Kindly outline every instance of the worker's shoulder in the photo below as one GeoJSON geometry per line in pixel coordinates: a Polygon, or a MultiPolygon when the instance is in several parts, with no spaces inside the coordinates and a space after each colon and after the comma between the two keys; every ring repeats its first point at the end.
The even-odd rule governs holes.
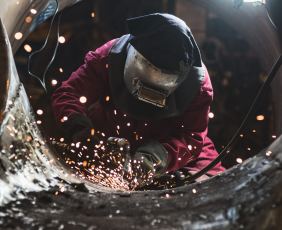
{"type": "Polygon", "coordinates": [[[207,68],[204,63],[202,63],[205,73],[204,78],[201,84],[201,91],[213,91],[213,89],[209,73],[207,68]]]}
{"type": "Polygon", "coordinates": [[[89,62],[102,61],[102,60],[107,58],[112,47],[115,43],[117,39],[112,39],[96,49],[88,52],[85,57],[85,62],[89,62]]]}

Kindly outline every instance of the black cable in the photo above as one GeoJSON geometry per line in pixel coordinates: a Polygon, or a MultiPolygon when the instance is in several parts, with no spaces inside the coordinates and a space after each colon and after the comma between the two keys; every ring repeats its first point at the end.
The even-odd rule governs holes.
{"type": "Polygon", "coordinates": [[[235,141],[236,140],[243,129],[253,110],[259,98],[262,94],[262,93],[271,83],[277,73],[279,69],[282,64],[282,55],[280,55],[280,56],[276,62],[273,66],[268,76],[266,81],[264,83],[260,88],[246,115],[241,124],[227,145],[213,161],[203,169],[191,176],[189,176],[184,179],[185,183],[189,183],[194,181],[206,173],[214,167],[225,157],[226,157],[235,141]]]}
{"type": "Polygon", "coordinates": [[[44,89],[47,94],[46,81],[46,75],[55,58],[58,49],[59,43],[58,38],[59,40],[59,27],[61,18],[61,14],[60,13],[58,17],[57,28],[57,39],[55,48],[51,59],[47,65],[44,71],[43,76],[41,81],[40,77],[35,74],[30,70],[31,60],[33,57],[35,55],[42,52],[46,47],[47,43],[48,43],[49,39],[52,29],[55,19],[59,11],[59,5],[58,0],[54,0],[56,1],[56,9],[51,21],[51,25],[50,25],[48,33],[44,43],[42,47],[39,49],[31,53],[28,59],[28,73],[33,77],[38,80],[44,89]]]}

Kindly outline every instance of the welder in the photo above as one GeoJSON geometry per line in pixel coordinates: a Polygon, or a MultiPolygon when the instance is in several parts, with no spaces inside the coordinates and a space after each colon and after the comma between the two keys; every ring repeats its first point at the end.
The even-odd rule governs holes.
{"type": "MultiPolygon", "coordinates": [[[[129,33],[108,42],[97,49],[86,54],[84,64],[77,69],[54,93],[52,97],[52,105],[55,116],[58,122],[63,128],[67,137],[74,141],[82,141],[88,138],[93,129],[98,130],[117,142],[121,137],[130,143],[131,149],[130,158],[134,161],[141,162],[141,168],[145,171],[152,173],[152,177],[160,177],[166,173],[184,169],[193,175],[213,160],[218,154],[213,143],[207,136],[210,107],[213,97],[213,90],[208,72],[202,61],[199,49],[189,27],[181,19],[169,14],[156,13],[139,17],[127,19],[129,33]]],[[[224,171],[223,166],[219,165],[210,170],[204,179],[224,171]]]]}

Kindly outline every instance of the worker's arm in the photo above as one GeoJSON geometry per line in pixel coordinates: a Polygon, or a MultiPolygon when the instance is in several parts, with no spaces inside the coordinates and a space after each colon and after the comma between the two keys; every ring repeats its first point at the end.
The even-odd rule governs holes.
{"type": "Polygon", "coordinates": [[[106,71],[106,61],[110,48],[114,44],[114,39],[96,50],[88,52],[85,58],[84,64],[78,68],[75,72],[72,73],[68,80],[64,81],[60,87],[52,94],[52,105],[55,118],[59,124],[61,124],[66,135],[73,135],[77,134],[78,138],[85,136],[85,132],[87,132],[92,125],[90,120],[87,116],[87,108],[99,99],[99,98],[103,93],[105,89],[105,80],[104,76],[106,71]]]}
{"type": "MultiPolygon", "coordinates": [[[[146,143],[138,148],[136,152],[135,158],[139,160],[143,158],[145,163],[151,171],[155,169],[156,176],[161,175],[165,172],[173,172],[185,166],[190,162],[196,159],[202,152],[207,137],[208,127],[208,116],[213,96],[212,86],[209,77],[207,70],[206,75],[199,92],[184,114],[178,117],[173,120],[174,128],[169,136],[159,140],[146,143]]],[[[218,154],[214,148],[212,155],[216,156],[218,154]]]]}
{"type": "MultiPolygon", "coordinates": [[[[218,154],[211,140],[207,136],[210,107],[213,97],[213,91],[208,72],[206,69],[205,79],[197,96],[193,101],[186,112],[178,119],[176,121],[174,130],[171,136],[166,139],[160,140],[160,143],[165,147],[168,152],[168,164],[167,171],[172,172],[177,170],[185,166],[190,162],[194,162],[190,172],[198,171],[212,161],[218,154]]],[[[217,165],[218,171],[223,171],[224,169],[217,165]]]]}

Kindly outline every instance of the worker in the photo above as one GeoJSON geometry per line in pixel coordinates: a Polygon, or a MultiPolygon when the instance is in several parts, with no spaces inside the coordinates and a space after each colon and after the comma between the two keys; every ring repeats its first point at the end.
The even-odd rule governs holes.
{"type": "MultiPolygon", "coordinates": [[[[208,137],[208,117],[213,96],[213,90],[208,72],[202,61],[199,49],[194,39],[190,29],[185,22],[175,16],[168,14],[156,13],[126,20],[129,33],[108,42],[97,49],[86,54],[84,64],[71,74],[68,80],[64,81],[52,95],[52,107],[57,121],[62,126],[66,136],[73,141],[82,141],[88,138],[92,130],[103,132],[107,136],[114,140],[126,139],[130,144],[132,161],[140,162],[143,170],[152,173],[152,177],[160,177],[166,173],[173,172],[183,168],[193,175],[213,160],[218,154],[212,141],[208,137]]],[[[206,174],[203,180],[225,170],[223,166],[219,164],[206,174]]]]}

